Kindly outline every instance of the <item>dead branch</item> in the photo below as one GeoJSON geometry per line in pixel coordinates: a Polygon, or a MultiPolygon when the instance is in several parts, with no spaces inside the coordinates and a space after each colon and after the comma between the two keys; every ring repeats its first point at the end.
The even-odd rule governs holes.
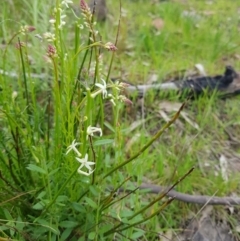
{"type": "MultiPolygon", "coordinates": [[[[238,197],[218,197],[214,196],[198,195],[192,195],[186,194],[172,190],[171,189],[168,193],[168,187],[151,184],[148,184],[144,183],[138,187],[141,191],[147,189],[149,194],[150,193],[157,194],[166,192],[166,196],[171,197],[172,197],[177,200],[188,203],[191,203],[203,205],[205,204],[210,205],[230,205],[228,206],[240,205],[240,198],[238,197]]],[[[122,188],[118,190],[121,192],[129,191],[129,189],[126,189],[122,188]]]]}

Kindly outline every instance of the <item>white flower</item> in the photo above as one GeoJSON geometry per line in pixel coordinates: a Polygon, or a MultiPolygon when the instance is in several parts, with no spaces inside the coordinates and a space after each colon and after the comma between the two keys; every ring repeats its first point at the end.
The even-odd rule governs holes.
{"type": "Polygon", "coordinates": [[[49,32],[47,32],[43,34],[43,36],[48,42],[52,42],[56,40],[55,36],[56,35],[49,32]]]}
{"type": "Polygon", "coordinates": [[[65,15],[61,15],[60,18],[60,23],[58,27],[59,29],[63,29],[62,28],[66,23],[66,22],[62,20],[67,16],[65,15]]]}
{"type": "Polygon", "coordinates": [[[107,85],[104,79],[101,79],[103,83],[104,84],[96,83],[95,85],[100,88],[101,91],[103,96],[103,99],[107,97],[108,96],[107,89],[107,85]]]}
{"type": "Polygon", "coordinates": [[[89,135],[90,136],[94,136],[95,131],[96,132],[99,132],[100,134],[100,136],[102,136],[102,132],[101,128],[94,127],[90,126],[88,126],[87,131],[87,139],[89,135]]]}
{"type": "Polygon", "coordinates": [[[70,146],[67,147],[67,149],[66,156],[72,149],[80,158],[82,156],[80,152],[77,150],[76,146],[80,145],[82,143],[76,142],[75,141],[77,140],[74,139],[70,146]]]}
{"type": "Polygon", "coordinates": [[[55,24],[56,20],[55,19],[51,19],[48,21],[52,24],[55,24]]]}
{"type": "Polygon", "coordinates": [[[79,29],[84,29],[84,26],[81,24],[78,25],[79,29]]]}
{"type": "Polygon", "coordinates": [[[20,31],[24,36],[27,31],[27,26],[21,26],[20,29],[20,31]]]}
{"type": "Polygon", "coordinates": [[[17,91],[13,91],[12,94],[12,100],[15,100],[18,95],[18,92],[17,91]]]}
{"type": "Polygon", "coordinates": [[[95,170],[95,169],[93,170],[91,166],[91,165],[95,165],[95,163],[93,162],[89,162],[88,159],[88,154],[85,154],[85,157],[81,159],[81,158],[76,157],[76,160],[80,163],[81,163],[80,167],[78,169],[78,173],[81,174],[88,176],[92,174],[95,170]],[[82,170],[83,167],[85,167],[89,170],[87,172],[83,171],[82,170]]]}
{"type": "Polygon", "coordinates": [[[116,104],[113,98],[112,99],[111,97],[110,102],[112,102],[113,106],[116,106],[116,104]]]}
{"type": "Polygon", "coordinates": [[[110,100],[114,106],[116,106],[115,99],[115,98],[112,94],[108,94],[108,96],[110,99],[110,100]]]}
{"type": "Polygon", "coordinates": [[[66,8],[69,8],[68,4],[72,4],[73,2],[70,0],[63,0],[61,3],[61,4],[66,6],[66,8]]]}

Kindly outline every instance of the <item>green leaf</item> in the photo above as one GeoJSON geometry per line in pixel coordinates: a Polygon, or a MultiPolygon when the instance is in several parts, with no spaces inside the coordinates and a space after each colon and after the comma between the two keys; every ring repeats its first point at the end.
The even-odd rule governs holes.
{"type": "Polygon", "coordinates": [[[79,212],[82,213],[86,213],[86,209],[85,208],[82,204],[75,202],[74,203],[73,201],[72,206],[74,210],[79,212]]]}
{"type": "Polygon", "coordinates": [[[61,223],[60,221],[60,225],[59,223],[60,227],[67,228],[72,228],[76,227],[79,223],[75,221],[62,221],[61,223]]]}
{"type": "Polygon", "coordinates": [[[5,216],[8,221],[6,224],[6,226],[7,226],[10,231],[11,236],[14,236],[15,232],[15,229],[12,229],[8,227],[15,227],[15,222],[11,220],[13,220],[13,219],[10,213],[7,209],[4,209],[3,211],[5,215],[5,216]]]}
{"type": "Polygon", "coordinates": [[[36,199],[41,199],[46,195],[46,191],[41,191],[43,192],[40,192],[36,199]]]}
{"type": "Polygon", "coordinates": [[[16,224],[16,229],[19,231],[23,231],[24,227],[28,225],[24,222],[22,220],[21,216],[18,216],[16,224]]]}
{"type": "Polygon", "coordinates": [[[47,230],[49,230],[57,235],[59,235],[60,232],[56,226],[52,224],[50,225],[48,221],[44,219],[37,219],[37,223],[38,223],[42,226],[39,226],[38,231],[41,232],[40,229],[42,229],[42,233],[45,233],[49,231],[47,230]]]}
{"type": "Polygon", "coordinates": [[[121,217],[129,217],[133,215],[135,213],[133,211],[129,210],[122,210],[121,213],[121,217]]]}
{"type": "Polygon", "coordinates": [[[38,172],[43,174],[47,174],[46,170],[45,170],[42,168],[33,164],[29,164],[27,167],[27,169],[28,169],[32,171],[38,172]]]}
{"type": "Polygon", "coordinates": [[[37,203],[32,207],[32,208],[36,210],[42,210],[45,206],[45,204],[41,201],[37,203]]]}
{"type": "Polygon", "coordinates": [[[88,239],[90,240],[94,240],[96,235],[96,233],[94,232],[90,232],[88,235],[88,239]]]}
{"type": "Polygon", "coordinates": [[[65,229],[60,238],[60,241],[66,241],[67,239],[70,235],[73,229],[74,228],[68,228],[66,229],[65,229]]]}
{"type": "Polygon", "coordinates": [[[88,204],[92,207],[96,209],[97,209],[98,206],[94,201],[87,197],[85,197],[85,199],[87,203],[88,204]]]}
{"type": "Polygon", "coordinates": [[[10,213],[7,209],[4,208],[3,211],[6,219],[8,220],[12,220],[13,219],[10,213]]]}
{"type": "Polygon", "coordinates": [[[9,229],[11,228],[9,226],[5,226],[5,224],[2,224],[0,227],[0,231],[10,230],[9,229]]]}
{"type": "Polygon", "coordinates": [[[110,130],[114,133],[115,133],[115,130],[113,126],[108,122],[104,122],[104,125],[110,130]]]}
{"type": "Polygon", "coordinates": [[[54,170],[49,173],[48,176],[50,176],[54,174],[59,171],[59,168],[58,168],[54,170]]]}
{"type": "Polygon", "coordinates": [[[136,240],[144,235],[145,231],[144,231],[140,229],[138,229],[136,233],[135,231],[131,236],[131,239],[136,240]]]}
{"type": "Polygon", "coordinates": [[[91,193],[95,196],[98,196],[100,192],[99,188],[98,188],[95,186],[91,185],[90,187],[89,185],[89,189],[91,193]]]}
{"type": "Polygon", "coordinates": [[[98,140],[94,142],[94,146],[99,146],[111,144],[115,141],[112,139],[104,139],[102,140],[98,140]]]}
{"type": "Polygon", "coordinates": [[[59,195],[56,200],[56,202],[65,202],[69,199],[68,196],[64,195],[59,195]]]}
{"type": "Polygon", "coordinates": [[[107,224],[101,225],[101,228],[99,230],[99,234],[102,235],[114,227],[114,224],[113,223],[109,223],[107,224]]]}

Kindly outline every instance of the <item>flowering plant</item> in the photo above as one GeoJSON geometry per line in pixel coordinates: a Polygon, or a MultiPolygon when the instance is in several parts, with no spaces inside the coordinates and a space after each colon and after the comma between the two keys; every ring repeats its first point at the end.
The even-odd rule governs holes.
{"type": "MultiPolygon", "coordinates": [[[[151,143],[147,144],[132,157],[126,158],[120,114],[124,104],[129,105],[133,103],[124,95],[124,90],[127,84],[117,81],[113,81],[109,78],[116,50],[117,40],[113,43],[101,37],[93,17],[93,9],[90,9],[85,0],[81,0],[78,7],[81,14],[77,15],[72,7],[74,1],[68,0],[57,1],[49,16],[48,25],[43,32],[37,26],[23,25],[8,42],[9,47],[14,40],[18,57],[19,73],[10,74],[5,70],[9,48],[4,49],[3,60],[3,71],[4,75],[0,75],[2,85],[0,101],[1,119],[0,158],[4,171],[0,171],[1,188],[2,192],[0,203],[6,205],[0,213],[2,222],[8,221],[0,228],[6,239],[27,240],[104,240],[109,236],[112,241],[117,232],[126,237],[125,229],[131,229],[134,235],[134,227],[144,221],[143,216],[132,214],[127,220],[124,216],[124,208],[116,208],[115,192],[129,179],[125,167],[140,155],[151,143]],[[70,22],[70,8],[74,15],[74,21],[70,22]],[[37,49],[37,57],[31,57],[34,51],[32,46],[37,49]],[[38,61],[40,66],[40,74],[35,73],[38,61]],[[103,57],[107,55],[111,57],[109,64],[103,57]],[[12,83],[8,76],[19,79],[12,83]],[[20,36],[17,42],[15,36],[20,36]]],[[[160,131],[153,139],[158,137],[162,132],[160,131]]],[[[121,197],[117,202],[127,197],[121,197]]]]}

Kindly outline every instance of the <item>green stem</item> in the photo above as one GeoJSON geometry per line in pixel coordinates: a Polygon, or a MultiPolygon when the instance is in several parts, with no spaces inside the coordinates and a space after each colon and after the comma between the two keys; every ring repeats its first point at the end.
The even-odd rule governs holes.
{"type": "MultiPolygon", "coordinates": [[[[185,176],[183,176],[169,188],[165,191],[158,196],[160,197],[158,197],[151,202],[150,203],[128,218],[128,221],[147,210],[148,208],[152,206],[157,202],[159,201],[164,197],[176,186],[188,176],[194,169],[194,167],[192,167],[188,172],[183,175],[185,176]]],[[[161,211],[175,199],[173,198],[171,198],[160,207],[160,209],[148,217],[147,219],[141,220],[137,222],[119,230],[115,230],[118,228],[123,225],[125,224],[121,222],[117,225],[107,232],[105,234],[106,236],[114,232],[117,232],[125,230],[137,225],[150,219],[161,211]]]]}
{"type": "MultiPolygon", "coordinates": [[[[122,6],[121,0],[119,2],[119,13],[120,13],[118,26],[116,38],[115,43],[116,48],[117,46],[117,44],[120,31],[121,18],[121,14],[122,6]]],[[[107,76],[106,80],[106,84],[107,83],[110,76],[111,71],[114,57],[114,51],[112,54],[110,63],[107,76]]]]}
{"type": "MultiPolygon", "coordinates": [[[[114,230],[113,232],[120,232],[140,224],[147,221],[148,220],[149,220],[154,217],[154,216],[158,214],[166,207],[175,199],[173,198],[171,198],[168,200],[162,205],[161,206],[158,210],[146,218],[132,224],[128,225],[128,226],[118,230],[114,230]]],[[[106,234],[107,236],[107,233],[110,234],[108,231],[106,234]]]]}
{"type": "Polygon", "coordinates": [[[110,175],[114,172],[132,161],[142,154],[148,147],[152,145],[152,143],[158,139],[163,133],[163,132],[171,126],[178,118],[181,112],[185,105],[185,103],[184,102],[178,111],[173,117],[170,121],[167,122],[161,130],[159,130],[149,142],[141,148],[139,152],[138,152],[134,155],[128,159],[117,166],[111,170],[105,175],[104,175],[103,179],[104,179],[110,175]]]}
{"type": "Polygon", "coordinates": [[[46,207],[43,211],[42,214],[45,214],[52,205],[53,205],[57,198],[63,191],[69,182],[76,173],[78,169],[78,165],[74,171],[73,169],[73,171],[66,181],[64,183],[58,191],[57,193],[52,200],[46,207]]]}
{"type": "Polygon", "coordinates": [[[18,42],[20,51],[21,63],[22,63],[23,75],[24,81],[25,93],[25,97],[27,101],[27,108],[29,114],[29,108],[30,106],[28,94],[28,90],[27,81],[24,62],[23,57],[22,49],[20,40],[18,37],[18,42]]]}

